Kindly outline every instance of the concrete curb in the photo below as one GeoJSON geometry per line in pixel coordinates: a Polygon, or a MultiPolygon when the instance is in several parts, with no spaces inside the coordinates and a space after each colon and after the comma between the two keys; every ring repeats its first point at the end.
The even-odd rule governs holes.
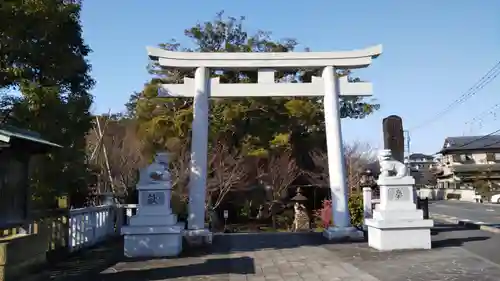
{"type": "Polygon", "coordinates": [[[490,232],[493,233],[500,234],[500,228],[498,228],[486,225],[484,223],[476,222],[464,219],[462,219],[455,217],[438,214],[430,214],[430,217],[438,221],[443,221],[445,222],[457,224],[471,229],[477,229],[490,232]]]}

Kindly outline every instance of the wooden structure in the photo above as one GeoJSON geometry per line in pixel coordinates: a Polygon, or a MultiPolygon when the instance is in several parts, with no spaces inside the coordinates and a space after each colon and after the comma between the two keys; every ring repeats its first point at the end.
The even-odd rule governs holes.
{"type": "Polygon", "coordinates": [[[37,133],[5,125],[0,127],[0,245],[0,281],[14,279],[28,267],[45,258],[47,252],[49,231],[41,230],[50,228],[33,223],[30,213],[31,194],[28,183],[31,156],[48,152],[52,148],[59,148],[60,146],[43,139],[37,133]]]}

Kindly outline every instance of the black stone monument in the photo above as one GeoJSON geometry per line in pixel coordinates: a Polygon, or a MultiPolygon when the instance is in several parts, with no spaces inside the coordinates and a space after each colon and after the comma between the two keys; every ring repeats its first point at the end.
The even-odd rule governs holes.
{"type": "Polygon", "coordinates": [[[403,163],[404,161],[404,141],[403,126],[401,117],[395,115],[391,115],[383,119],[383,127],[384,145],[384,149],[388,149],[391,150],[394,159],[403,163]]]}

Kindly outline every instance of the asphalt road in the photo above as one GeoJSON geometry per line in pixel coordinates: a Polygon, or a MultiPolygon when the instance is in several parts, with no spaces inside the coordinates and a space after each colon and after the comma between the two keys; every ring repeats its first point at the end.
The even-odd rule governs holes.
{"type": "Polygon", "coordinates": [[[429,210],[431,214],[438,214],[455,217],[464,220],[468,220],[494,226],[500,226],[500,204],[488,204],[453,201],[444,200],[442,201],[429,202],[429,210]]]}
{"type": "Polygon", "coordinates": [[[432,232],[433,248],[452,247],[459,247],[467,251],[495,264],[500,267],[500,234],[493,233],[480,230],[470,229],[452,224],[435,222],[435,227],[432,232]]]}

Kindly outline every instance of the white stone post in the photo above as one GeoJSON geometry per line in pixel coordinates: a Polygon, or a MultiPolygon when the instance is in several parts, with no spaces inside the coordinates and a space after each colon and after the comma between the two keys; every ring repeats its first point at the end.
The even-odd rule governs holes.
{"type": "Polygon", "coordinates": [[[332,239],[361,236],[363,234],[358,232],[350,225],[350,216],[348,206],[348,193],[347,178],[344,155],[341,129],[340,110],[340,94],[338,77],[333,66],[326,66],[323,70],[322,76],[324,83],[324,105],[325,125],[327,148],[329,179],[332,201],[332,214],[334,226],[324,231],[325,238],[332,239]]]}
{"type": "Polygon", "coordinates": [[[195,72],[195,78],[192,131],[191,148],[191,166],[189,182],[188,228],[191,230],[199,230],[204,229],[207,169],[208,134],[210,83],[209,69],[202,67],[198,67],[195,72]]]}
{"type": "Polygon", "coordinates": [[[372,189],[369,187],[364,187],[363,190],[363,201],[364,215],[364,219],[371,218],[372,216],[372,189]]]}

